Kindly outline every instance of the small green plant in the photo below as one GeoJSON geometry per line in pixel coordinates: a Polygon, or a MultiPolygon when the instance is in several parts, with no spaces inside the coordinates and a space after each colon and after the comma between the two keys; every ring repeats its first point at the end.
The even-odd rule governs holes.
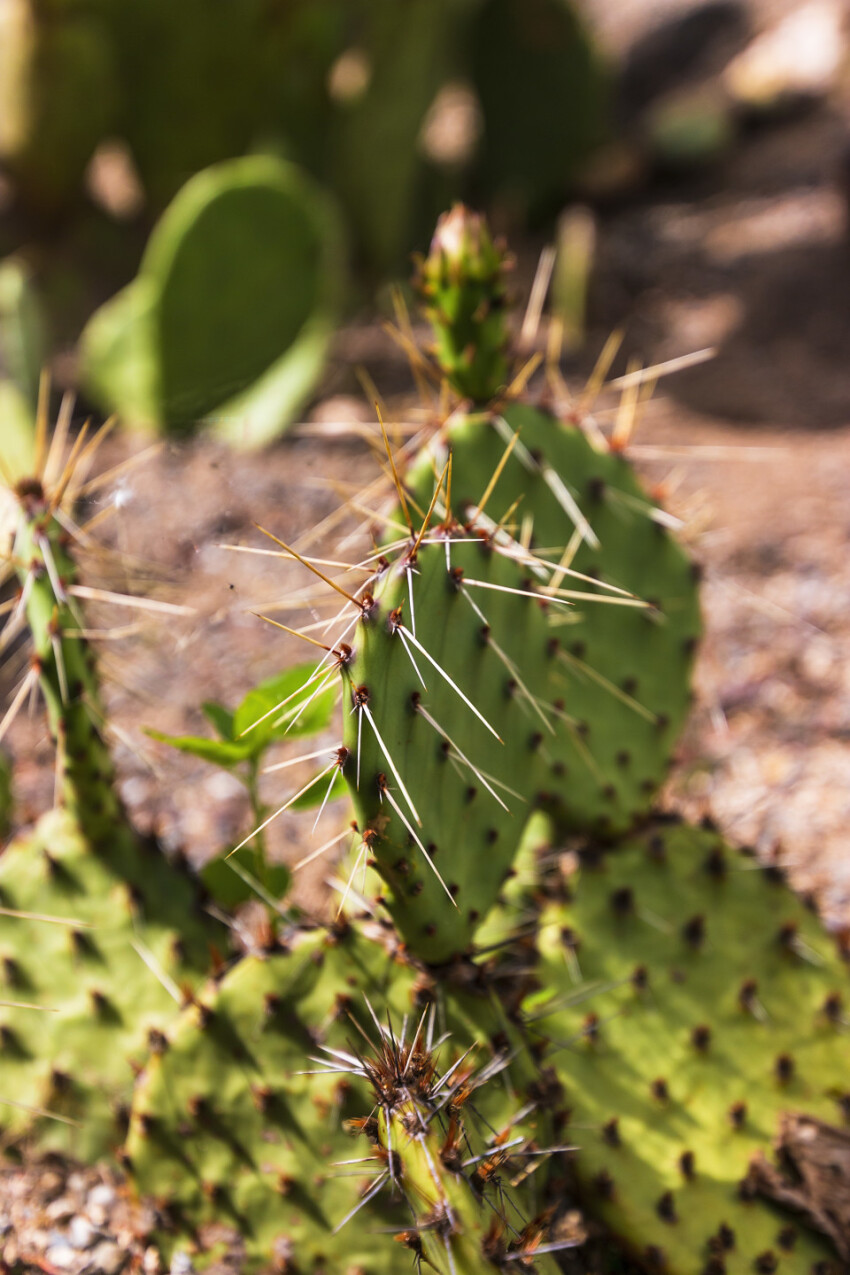
{"type": "MultiPolygon", "coordinates": [[[[240,845],[238,860],[231,850],[211,860],[201,871],[201,879],[214,898],[224,907],[234,907],[261,892],[278,899],[287,893],[291,873],[285,865],[270,863],[264,834],[271,808],[260,798],[260,778],[268,749],[281,739],[314,736],[327,729],[333,712],[335,693],[331,687],[314,696],[310,688],[315,665],[298,665],[260,683],[248,693],[234,711],[212,701],[204,702],[201,709],[219,738],[196,736],[171,736],[149,728],[147,733],[153,738],[223,768],[243,782],[249,796],[252,821],[257,830],[240,845]]],[[[340,785],[327,787],[317,782],[308,784],[289,806],[291,810],[308,809],[340,794],[340,785]]]]}

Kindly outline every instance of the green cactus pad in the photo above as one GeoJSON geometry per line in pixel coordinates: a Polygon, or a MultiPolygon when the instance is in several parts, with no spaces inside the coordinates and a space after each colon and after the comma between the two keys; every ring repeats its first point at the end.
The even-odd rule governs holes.
{"type": "Polygon", "coordinates": [[[743,1186],[752,1157],[771,1159],[784,1113],[801,1113],[838,1126],[850,1118],[850,1032],[847,1021],[848,971],[817,921],[775,873],[727,847],[712,830],[661,824],[641,839],[582,867],[571,903],[550,906],[541,918],[539,979],[551,996],[551,1011],[530,1026],[551,1044],[545,1058],[559,1072],[571,1110],[579,1179],[588,1206],[652,1269],[675,1275],[748,1275],[757,1270],[802,1275],[829,1269],[830,1246],[808,1230],[802,1217],[775,1208],[743,1186]]]}
{"type": "Polygon", "coordinates": [[[85,1162],[100,1158],[122,1143],[135,1070],[178,1011],[186,988],[196,985],[208,970],[216,942],[223,945],[227,936],[200,909],[198,892],[190,877],[168,862],[154,843],[140,844],[129,829],[114,829],[107,847],[94,848],[69,812],[58,810],[42,817],[33,833],[12,843],[0,862],[0,900],[5,911],[0,948],[2,1001],[32,1004],[34,1008],[0,1007],[0,1119],[5,1143],[33,1137],[41,1149],[59,1150],[85,1162]]]}
{"type": "Polygon", "coordinates": [[[550,635],[558,642],[551,700],[562,700],[564,712],[552,718],[558,734],[545,742],[550,769],[544,785],[560,822],[568,829],[613,835],[623,832],[648,811],[665,774],[690,702],[689,680],[700,622],[695,568],[665,525],[665,516],[650,500],[623,456],[593,447],[582,429],[526,404],[513,403],[499,416],[480,415],[457,419],[422,455],[406,479],[415,499],[425,501],[432,486],[433,465],[451,449],[453,501],[460,520],[473,515],[515,431],[520,433],[485,509],[489,527],[514,507],[513,524],[530,526],[532,551],[555,568],[571,544],[570,568],[600,583],[563,576],[562,587],[601,599],[575,597],[572,608],[550,608],[550,635]],[[603,588],[608,584],[635,596],[630,600],[603,588]],[[635,599],[650,605],[635,607],[629,603],[635,599]]]}
{"type": "MultiPolygon", "coordinates": [[[[346,925],[331,933],[316,931],[292,936],[290,949],[242,959],[220,982],[211,984],[175,1026],[138,1083],[127,1147],[127,1163],[139,1190],[154,1197],[173,1229],[162,1245],[171,1249],[179,1232],[192,1234],[203,1249],[208,1224],[231,1225],[244,1240],[246,1270],[289,1261],[300,1272],[362,1272],[367,1275],[399,1269],[399,1250],[383,1229],[407,1227],[410,1217],[382,1191],[336,1234],[336,1229],[375,1183],[376,1163],[339,1164],[369,1156],[365,1144],[346,1135],[342,1124],[351,1118],[363,1127],[374,1102],[352,1056],[370,1049],[361,1032],[374,1043],[378,1034],[365,999],[383,1023],[389,1010],[396,1030],[412,1038],[425,1006],[437,998],[435,1027],[422,1026],[423,1039],[447,1030],[452,1036],[440,1049],[440,1064],[447,1066],[477,1040],[476,1062],[515,1043],[511,1028],[496,1000],[461,993],[444,1002],[441,988],[354,928],[346,925]],[[341,1050],[353,1061],[350,1067],[334,1050],[341,1050]]],[[[538,1072],[521,1051],[497,1080],[475,1096],[483,1118],[500,1128],[531,1095],[538,1072]]],[[[548,1145],[548,1119],[534,1109],[524,1117],[528,1137],[537,1125],[540,1145],[548,1145]]]]}
{"type": "Polygon", "coordinates": [[[435,531],[418,547],[413,564],[405,552],[383,572],[375,588],[376,601],[365,609],[343,669],[348,690],[345,741],[351,753],[344,770],[365,843],[386,883],[384,900],[403,939],[423,959],[437,964],[468,948],[477,925],[493,904],[513,862],[532,803],[545,776],[544,758],[553,729],[538,702],[546,700],[554,659],[548,648],[550,634],[539,598],[522,595],[526,579],[516,563],[488,541],[435,531]]]}
{"type": "Polygon", "coordinates": [[[330,336],[329,316],[335,310],[343,284],[339,226],[327,199],[292,166],[269,155],[225,162],[195,175],[172,202],[151,236],[137,279],[93,317],[83,336],[84,376],[95,398],[128,418],[183,432],[211,414],[230,441],[259,444],[281,427],[312,387],[299,375],[304,358],[313,377],[320,368],[315,343],[330,336]]]}

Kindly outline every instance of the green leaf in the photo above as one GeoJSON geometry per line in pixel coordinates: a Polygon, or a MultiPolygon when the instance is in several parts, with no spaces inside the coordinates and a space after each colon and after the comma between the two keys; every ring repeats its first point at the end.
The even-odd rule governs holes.
{"type": "MultiPolygon", "coordinates": [[[[302,810],[314,808],[322,803],[331,781],[327,772],[319,772],[308,788],[289,806],[289,810],[302,810]]],[[[346,795],[347,789],[341,770],[337,769],[333,779],[332,787],[328,801],[334,801],[346,795]]]]}
{"type": "Polygon", "coordinates": [[[264,864],[258,851],[247,845],[231,859],[222,856],[213,859],[200,870],[200,877],[213,900],[223,908],[229,909],[258,897],[257,892],[244,875],[254,877],[259,887],[275,899],[280,899],[287,893],[291,880],[291,873],[288,867],[282,864],[264,864]]]}
{"type": "Polygon", "coordinates": [[[233,712],[215,701],[204,701],[201,706],[202,711],[222,739],[229,741],[233,741],[233,712]]]}
{"type": "Polygon", "coordinates": [[[233,722],[233,740],[247,746],[251,756],[260,753],[271,741],[287,734],[293,737],[318,733],[327,728],[331,719],[337,686],[332,685],[315,695],[315,691],[321,680],[321,676],[309,682],[316,665],[308,663],[295,666],[261,683],[248,694],[236,710],[233,722]],[[308,707],[301,712],[302,705],[314,695],[308,707]]]}
{"type": "Polygon", "coordinates": [[[152,738],[169,745],[185,753],[196,756],[224,768],[229,768],[251,756],[251,748],[244,743],[214,740],[203,737],[189,736],[172,736],[149,728],[144,732],[152,738]]]}

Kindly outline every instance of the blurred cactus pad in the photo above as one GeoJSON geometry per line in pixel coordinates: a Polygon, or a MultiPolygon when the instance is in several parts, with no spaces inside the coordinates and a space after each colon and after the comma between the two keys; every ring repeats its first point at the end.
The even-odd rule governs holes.
{"type": "Polygon", "coordinates": [[[297,411],[321,371],[343,286],[344,272],[341,230],[328,200],[289,164],[269,155],[226,162],[196,175],[175,198],[152,233],[136,279],[93,316],[81,340],[82,378],[93,398],[128,421],[182,433],[206,417],[225,438],[238,444],[256,444],[275,434],[297,411]]]}
{"type": "Polygon", "coordinates": [[[532,207],[563,192],[577,165],[605,131],[607,75],[572,0],[264,0],[225,4],[217,0],[63,0],[6,0],[0,10],[0,158],[12,179],[20,205],[40,217],[59,220],[81,199],[86,166],[100,143],[117,138],[127,144],[150,208],[160,212],[191,174],[269,141],[337,194],[362,255],[379,271],[397,263],[438,209],[427,201],[426,178],[437,173],[449,183],[438,198],[460,195],[472,180],[483,197],[508,196],[515,206],[532,207]],[[482,118],[457,157],[428,147],[427,124],[443,87],[460,83],[474,91],[482,118]]]}

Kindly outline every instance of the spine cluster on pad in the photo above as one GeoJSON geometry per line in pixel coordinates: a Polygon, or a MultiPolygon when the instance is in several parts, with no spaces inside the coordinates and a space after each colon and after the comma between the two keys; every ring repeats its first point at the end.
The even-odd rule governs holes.
{"type": "Polygon", "coordinates": [[[430,1268],[461,1275],[490,1270],[534,1270],[554,1273],[559,1268],[549,1254],[560,1246],[549,1241],[551,1211],[530,1217],[526,1192],[514,1185],[523,1178],[523,1158],[540,1151],[508,1125],[482,1139],[474,1136],[475,1088],[492,1081],[500,1066],[491,1066],[486,1076],[454,1067],[440,1075],[432,1049],[425,1046],[419,1030],[409,1046],[387,1033],[377,1054],[361,1064],[372,1088],[376,1110],[364,1124],[391,1186],[402,1196],[414,1222],[394,1237],[430,1268]]]}

